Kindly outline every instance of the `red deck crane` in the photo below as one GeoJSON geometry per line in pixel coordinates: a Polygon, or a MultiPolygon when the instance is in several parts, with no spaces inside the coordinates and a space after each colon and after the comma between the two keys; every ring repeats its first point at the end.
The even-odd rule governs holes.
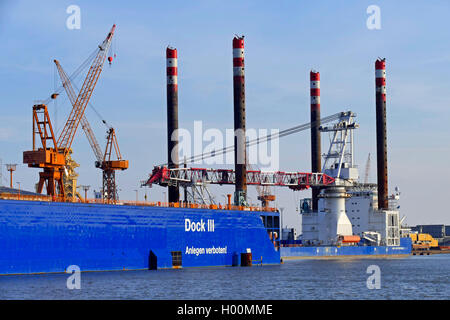
{"type": "MultiPolygon", "coordinates": [[[[288,172],[279,171],[273,172],[267,172],[252,169],[247,170],[246,185],[253,185],[259,187],[258,194],[258,200],[263,201],[263,206],[267,206],[269,201],[274,201],[275,197],[263,189],[265,188],[275,186],[287,187],[293,190],[303,190],[313,187],[323,187],[332,185],[336,180],[332,177],[322,173],[288,172]]],[[[171,185],[179,185],[185,187],[207,184],[230,185],[235,184],[235,170],[224,169],[186,168],[168,168],[166,163],[158,166],[155,166],[150,176],[142,185],[150,186],[154,183],[164,187],[171,185]]],[[[283,130],[278,133],[261,138],[246,141],[247,147],[300,132],[309,129],[315,122],[309,122],[304,124],[283,130]]],[[[232,145],[209,153],[195,155],[188,159],[189,162],[193,162],[234,151],[232,145]]],[[[340,112],[320,119],[321,123],[323,124],[349,116],[350,112],[340,112]]]]}
{"type": "Polygon", "coordinates": [[[76,132],[99,77],[102,71],[116,26],[114,24],[106,38],[98,48],[97,53],[90,67],[84,82],[58,140],[56,141],[46,104],[33,105],[33,150],[23,152],[23,162],[30,167],[39,168],[43,168],[43,172],[40,172],[40,177],[37,192],[42,193],[44,183],[46,186],[47,194],[58,200],[66,201],[62,178],[64,173],[67,157],[76,132]],[[43,147],[37,148],[36,143],[36,135],[39,135],[43,147]]]}
{"type": "MultiPolygon", "coordinates": [[[[150,186],[155,183],[162,186],[175,185],[188,186],[194,184],[204,184],[235,185],[235,172],[231,169],[184,168],[172,168],[156,166],[153,170],[149,179],[143,184],[150,186]]],[[[302,190],[307,189],[313,186],[326,186],[334,183],[335,179],[323,173],[286,172],[279,171],[275,172],[267,172],[256,170],[249,170],[247,173],[247,185],[264,186],[284,186],[294,190],[302,190]]]]}

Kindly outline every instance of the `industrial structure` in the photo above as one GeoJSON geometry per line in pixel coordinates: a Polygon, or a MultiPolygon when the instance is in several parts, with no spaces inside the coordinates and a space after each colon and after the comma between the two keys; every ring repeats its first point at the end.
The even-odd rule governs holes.
{"type": "MultiPolygon", "coordinates": [[[[108,127],[105,150],[103,153],[98,142],[84,113],[80,120],[81,126],[96,157],[95,166],[102,170],[102,182],[103,198],[106,203],[115,203],[118,199],[118,195],[115,176],[115,171],[120,170],[126,170],[128,167],[128,160],[122,159],[114,128],[108,127]],[[115,157],[111,158],[114,153],[115,157]]],[[[71,81],[63,69],[58,60],[54,60],[57,68],[64,88],[74,109],[75,109],[77,100],[71,81]]],[[[74,169],[74,166],[68,165],[66,163],[66,167],[74,169]]],[[[70,179],[70,181],[77,181],[74,179],[70,179]]],[[[76,190],[76,185],[72,188],[76,190]]],[[[108,56],[108,60],[111,61],[108,56]]]]}
{"type": "MultiPolygon", "coordinates": [[[[56,139],[46,105],[42,104],[33,106],[33,151],[24,151],[24,161],[29,167],[42,168],[37,189],[37,193],[42,193],[44,185],[46,186],[47,194],[58,200],[67,201],[75,201],[76,197],[81,198],[77,191],[76,183],[78,175],[74,169],[79,166],[71,157],[72,151],[71,146],[80,123],[96,158],[96,167],[103,170],[103,197],[106,203],[114,203],[118,200],[115,176],[115,170],[124,170],[128,168],[128,161],[122,159],[114,129],[109,127],[105,152],[102,152],[88,121],[85,115],[85,110],[101,73],[110,47],[115,28],[115,24],[103,42],[98,49],[79,93],[76,95],[70,79],[65,72],[58,60],[54,60],[64,88],[72,105],[71,112],[58,139],[56,139]],[[36,146],[36,136],[40,137],[42,147],[36,146]],[[114,151],[117,158],[110,158],[114,151]]],[[[50,97],[55,100],[60,93],[53,93],[50,97]]],[[[108,61],[112,62],[112,57],[108,57],[108,61]]]]}
{"type": "MultiPolygon", "coordinates": [[[[303,246],[335,246],[340,244],[355,245],[360,242],[375,246],[400,246],[400,223],[399,213],[395,204],[399,198],[399,191],[388,198],[387,194],[386,129],[386,99],[385,60],[377,60],[375,69],[376,81],[376,97],[377,127],[382,129],[377,131],[377,148],[378,178],[382,177],[378,186],[378,191],[367,180],[370,163],[370,154],[366,166],[365,183],[361,184],[358,169],[354,162],[354,130],[359,127],[355,120],[356,116],[352,111],[339,113],[336,118],[320,120],[320,72],[310,71],[311,121],[307,126],[300,126],[283,131],[276,137],[268,137],[254,141],[247,141],[239,135],[245,133],[245,115],[244,46],[243,37],[234,37],[233,42],[233,75],[235,143],[233,150],[227,147],[210,154],[193,156],[190,160],[215,156],[219,154],[234,151],[235,159],[235,170],[226,169],[188,168],[185,164],[183,168],[167,165],[156,166],[148,179],[144,184],[148,186],[155,184],[168,187],[181,186],[185,189],[207,190],[208,184],[235,185],[235,205],[245,207],[247,185],[257,186],[258,198],[266,208],[268,200],[274,199],[273,195],[264,195],[261,190],[270,186],[286,186],[294,190],[312,189],[312,199],[304,199],[301,204],[302,212],[303,246]],[[311,161],[312,173],[290,172],[263,172],[251,169],[246,163],[246,147],[254,143],[258,143],[305,130],[311,128],[311,161]],[[327,154],[321,155],[321,133],[327,133],[331,136],[327,154]],[[380,193],[385,195],[386,203],[377,201],[380,193]],[[388,203],[391,198],[392,206],[388,203]],[[324,162],[322,167],[322,155],[324,162]]],[[[207,191],[208,197],[214,199],[207,191]]]]}
{"type": "Polygon", "coordinates": [[[23,155],[23,162],[30,167],[39,168],[43,168],[43,172],[41,172],[37,190],[38,193],[42,193],[44,185],[46,186],[47,194],[55,198],[63,200],[67,199],[63,184],[63,177],[66,164],[66,159],[68,155],[79,124],[103,68],[115,29],[115,24],[104,41],[99,47],[96,58],[90,68],[70,114],[57,141],[54,133],[46,105],[40,104],[33,106],[33,147],[32,151],[25,151],[23,155]],[[36,141],[36,135],[40,138],[42,147],[38,147],[36,141]]]}
{"type": "MultiPolygon", "coordinates": [[[[312,172],[321,172],[321,137],[319,129],[320,125],[320,72],[310,71],[310,84],[311,106],[310,114],[311,118],[311,168],[312,172]]],[[[313,210],[317,210],[318,206],[318,196],[320,192],[320,188],[316,187],[312,187],[312,206],[313,210]]]]}
{"type": "MultiPolygon", "coordinates": [[[[167,79],[167,140],[168,160],[169,168],[177,169],[179,160],[178,155],[178,79],[178,58],[176,49],[168,47],[166,51],[167,79]]],[[[169,196],[169,202],[179,202],[179,188],[176,186],[169,186],[168,190],[169,196]]]]}
{"type": "Polygon", "coordinates": [[[244,36],[235,36],[232,41],[233,55],[233,79],[234,131],[234,157],[236,178],[235,185],[235,194],[234,199],[235,205],[247,205],[247,189],[246,172],[247,160],[245,142],[246,137],[245,114],[245,73],[244,50],[244,36]]]}
{"type": "Polygon", "coordinates": [[[375,66],[376,91],[377,153],[378,175],[378,193],[375,185],[367,184],[367,179],[370,155],[367,162],[365,184],[358,183],[359,174],[353,160],[354,146],[353,148],[354,130],[359,127],[356,123],[354,114],[350,113],[331,126],[321,126],[319,131],[331,133],[329,150],[324,156],[323,172],[336,179],[334,187],[323,189],[319,195],[318,208],[309,207],[309,199],[302,200],[302,242],[314,245],[337,245],[342,242],[340,237],[358,235],[353,239],[354,243],[362,241],[375,246],[400,246],[400,221],[398,208],[395,204],[399,198],[399,191],[388,198],[387,193],[387,168],[386,109],[386,84],[385,59],[377,59],[375,66]],[[392,206],[387,202],[392,200],[392,206]]]}
{"type": "MultiPolygon", "coordinates": [[[[193,184],[202,184],[235,185],[238,176],[233,169],[191,168],[183,168],[171,169],[167,167],[162,167],[156,166],[145,184],[148,185],[157,184],[163,186],[177,185],[186,186],[190,186],[193,184]]],[[[247,185],[264,186],[270,186],[287,187],[293,190],[304,190],[314,186],[324,186],[331,185],[335,180],[331,177],[323,173],[284,172],[279,171],[275,172],[265,172],[258,169],[253,171],[247,171],[247,185]]]]}
{"type": "MultiPolygon", "coordinates": [[[[270,206],[270,202],[276,201],[276,197],[273,193],[270,186],[268,185],[257,185],[255,186],[257,193],[257,198],[261,203],[261,207],[264,208],[269,208],[270,206]]],[[[248,161],[247,162],[247,166],[246,168],[247,172],[253,172],[255,171],[248,161]]]]}
{"type": "Polygon", "coordinates": [[[411,231],[414,233],[418,233],[419,234],[424,233],[428,234],[438,241],[439,244],[446,247],[450,247],[450,225],[438,224],[433,224],[431,225],[419,225],[411,227],[411,231]]]}
{"type": "Polygon", "coordinates": [[[377,169],[378,191],[378,208],[387,210],[389,209],[388,200],[388,189],[387,146],[386,113],[386,82],[385,59],[378,58],[375,63],[376,89],[376,124],[377,146],[377,169]]]}
{"type": "MultiPolygon", "coordinates": [[[[278,264],[282,258],[364,255],[385,257],[411,254],[411,237],[402,237],[398,207],[399,191],[388,197],[387,179],[386,96],[385,59],[376,60],[376,83],[378,185],[361,183],[354,157],[354,131],[359,127],[351,110],[320,118],[320,73],[310,71],[310,121],[255,140],[246,140],[244,36],[235,36],[232,42],[233,74],[234,144],[207,154],[195,155],[181,164],[178,157],[178,54],[176,48],[166,47],[167,121],[167,163],[155,166],[149,176],[141,184],[146,186],[159,185],[168,189],[168,202],[139,202],[136,190],[136,202],[118,201],[114,171],[128,169],[128,161],[122,159],[114,129],[109,126],[105,153],[101,151],[84,113],[106,60],[111,64],[112,56],[107,58],[115,28],[115,24],[93,56],[93,61],[78,96],[72,86],[72,78],[66,75],[59,62],[55,60],[62,82],[72,104],[72,110],[59,137],[55,136],[46,103],[33,105],[33,150],[24,152],[23,161],[30,167],[42,169],[36,194],[0,193],[0,239],[5,245],[0,254],[0,274],[47,272],[62,272],[71,264],[83,265],[83,270],[110,270],[174,268],[198,266],[248,266],[255,257],[260,264],[278,264]],[[247,165],[247,147],[311,129],[311,172],[268,172],[253,169],[247,165]],[[68,172],[78,165],[70,159],[71,147],[80,122],[96,157],[96,166],[103,170],[103,200],[90,202],[86,200],[88,186],[81,186],[85,192],[84,201],[77,200],[76,172],[68,172]],[[285,246],[280,239],[283,229],[281,212],[267,204],[274,199],[269,188],[284,187],[296,192],[312,189],[312,199],[302,199],[302,239],[293,246],[285,246]],[[234,169],[195,168],[187,166],[196,160],[219,155],[234,151],[234,169]],[[225,206],[215,203],[208,190],[209,185],[235,185],[234,203],[230,193],[225,206]],[[250,206],[247,200],[247,186],[256,186],[263,207],[250,206]],[[330,134],[330,144],[326,154],[322,155],[321,134],[330,134]],[[180,186],[185,190],[184,202],[180,200],[180,186]],[[41,194],[45,184],[47,196],[41,194]]],[[[294,241],[295,232],[291,232],[289,241],[294,241]]],[[[55,98],[60,94],[57,90],[51,97],[55,98]]]]}

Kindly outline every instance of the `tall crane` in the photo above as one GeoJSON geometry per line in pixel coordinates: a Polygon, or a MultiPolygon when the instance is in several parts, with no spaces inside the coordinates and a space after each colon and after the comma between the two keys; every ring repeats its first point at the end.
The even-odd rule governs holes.
{"type": "MultiPolygon", "coordinates": [[[[261,206],[265,208],[269,207],[269,203],[276,200],[276,196],[272,194],[271,189],[269,185],[255,185],[257,193],[257,199],[261,201],[261,206]]],[[[247,159],[247,172],[255,172],[251,164],[250,164],[247,159]]]]}
{"type": "Polygon", "coordinates": [[[102,162],[100,164],[99,168],[101,168],[103,172],[103,198],[106,203],[115,203],[118,199],[117,187],[115,180],[115,171],[120,170],[126,170],[128,167],[128,160],[123,160],[120,151],[118,144],[117,139],[114,128],[110,127],[108,131],[107,140],[105,151],[102,162]],[[114,151],[116,160],[112,160],[111,157],[114,151]]]}
{"type": "Polygon", "coordinates": [[[98,46],[97,53],[92,63],[71,111],[62,131],[57,141],[52,126],[46,104],[33,105],[33,150],[23,152],[23,162],[30,167],[39,168],[43,168],[38,184],[37,192],[41,194],[45,183],[48,194],[55,200],[66,201],[66,196],[63,184],[63,176],[65,172],[66,158],[70,152],[72,143],[79,124],[101,73],[108,53],[116,26],[113,25],[105,40],[98,46]],[[43,147],[37,148],[36,143],[36,136],[39,135],[43,147]]]}
{"type": "MultiPolygon", "coordinates": [[[[140,185],[145,186],[152,186],[154,183],[164,187],[171,185],[179,185],[185,188],[188,187],[210,184],[225,185],[231,185],[235,184],[235,171],[228,169],[187,168],[187,163],[202,160],[235,151],[233,145],[206,153],[198,154],[184,160],[185,164],[183,168],[169,168],[166,163],[154,167],[153,171],[145,181],[140,185]]],[[[275,196],[270,194],[270,187],[287,187],[293,190],[303,190],[313,187],[325,187],[335,184],[335,179],[323,173],[287,172],[278,171],[276,172],[264,172],[257,170],[247,170],[247,185],[256,185],[259,197],[257,199],[263,201],[263,205],[269,205],[268,201],[275,201],[275,196]]],[[[283,130],[277,133],[260,138],[249,140],[245,143],[247,147],[293,134],[309,129],[316,122],[310,122],[283,130]]],[[[348,122],[355,115],[350,111],[337,113],[320,119],[320,122],[323,124],[337,120],[348,122]]]]}
{"type": "MultiPolygon", "coordinates": [[[[81,126],[84,131],[87,138],[97,160],[100,161],[102,158],[103,154],[89,123],[84,113],[80,120],[81,126]]],[[[77,97],[74,90],[71,82],[69,78],[63,69],[58,60],[53,60],[56,66],[61,79],[62,84],[64,88],[73,107],[75,107],[77,97]]]]}
{"type": "MultiPolygon", "coordinates": [[[[86,116],[83,114],[80,122],[87,138],[96,158],[95,166],[103,171],[103,198],[106,203],[114,203],[118,200],[118,196],[115,178],[115,170],[126,170],[128,167],[128,160],[123,160],[120,151],[117,141],[114,128],[109,127],[107,134],[107,141],[105,150],[102,154],[101,149],[94,135],[86,116]],[[112,160],[111,157],[114,150],[116,160],[112,160]]],[[[60,76],[61,78],[62,84],[73,106],[75,106],[76,100],[75,92],[69,78],[58,61],[54,60],[60,76]]]]}
{"type": "MultiPolygon", "coordinates": [[[[65,166],[67,173],[63,177],[63,181],[64,189],[65,193],[68,198],[72,197],[72,200],[75,200],[75,196],[81,197],[77,191],[76,180],[78,176],[75,171],[75,168],[79,166],[71,157],[69,152],[69,154],[66,158],[66,166],[65,166]]],[[[102,153],[99,145],[88,121],[84,113],[80,121],[81,126],[96,157],[97,161],[101,161],[102,153]]],[[[62,82],[62,85],[66,92],[73,107],[75,107],[77,97],[71,83],[69,78],[63,69],[58,60],[54,60],[62,82]]],[[[53,99],[56,99],[59,94],[54,93],[53,99]]]]}

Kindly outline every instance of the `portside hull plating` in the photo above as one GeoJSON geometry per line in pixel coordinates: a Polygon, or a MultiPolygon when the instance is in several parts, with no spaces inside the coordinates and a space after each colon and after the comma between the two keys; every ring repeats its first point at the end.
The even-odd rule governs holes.
{"type": "Polygon", "coordinates": [[[279,252],[275,250],[258,213],[241,211],[169,208],[141,206],[57,203],[26,201],[0,200],[0,274],[12,274],[58,272],[64,272],[70,265],[77,265],[83,271],[138,269],[147,269],[151,264],[156,262],[158,268],[172,268],[172,251],[182,252],[182,267],[211,266],[231,266],[239,263],[240,254],[250,249],[254,260],[262,260],[262,264],[275,264],[280,262],[279,252]],[[187,218],[201,227],[203,221],[204,227],[197,231],[186,231],[187,218]],[[210,228],[211,220],[214,226],[210,228]]]}
{"type": "Polygon", "coordinates": [[[387,257],[406,256],[411,254],[411,242],[409,238],[401,238],[400,245],[398,246],[343,246],[339,247],[325,246],[315,246],[293,247],[282,247],[280,250],[280,254],[283,259],[292,259],[334,257],[387,257]]]}

